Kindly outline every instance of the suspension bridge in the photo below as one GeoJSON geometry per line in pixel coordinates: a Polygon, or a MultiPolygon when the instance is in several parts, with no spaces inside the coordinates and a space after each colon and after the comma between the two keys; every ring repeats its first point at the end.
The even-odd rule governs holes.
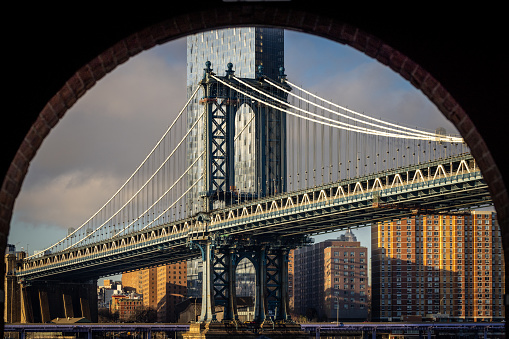
{"type": "MultiPolygon", "coordinates": [[[[203,78],[167,130],[141,164],[110,199],[88,219],[50,247],[24,259],[16,274],[23,287],[43,290],[42,285],[57,281],[65,284],[200,257],[204,262],[201,323],[215,320],[214,305],[224,305],[224,320],[236,319],[235,288],[235,265],[243,258],[248,258],[255,266],[257,275],[255,314],[256,322],[263,323],[269,310],[275,310],[275,320],[285,321],[288,316],[287,256],[289,250],[309,243],[311,235],[363,226],[422,213],[436,213],[490,205],[491,200],[486,183],[461,137],[448,135],[443,130],[429,131],[391,122],[352,110],[320,97],[289,81],[281,68],[278,79],[268,79],[260,67],[255,78],[238,78],[230,63],[223,76],[218,76],[207,62],[203,78]]],[[[30,310],[33,319],[42,319],[44,311],[30,310]]]]}

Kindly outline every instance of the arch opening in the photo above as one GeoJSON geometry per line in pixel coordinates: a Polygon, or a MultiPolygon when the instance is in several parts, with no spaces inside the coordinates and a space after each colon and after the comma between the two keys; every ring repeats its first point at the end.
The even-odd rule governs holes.
{"type": "MultiPolygon", "coordinates": [[[[317,35],[326,37],[335,41],[349,45],[366,54],[372,56],[401,75],[429,97],[431,101],[437,105],[442,113],[456,125],[471,147],[473,155],[477,160],[490,187],[498,215],[504,241],[504,249],[508,248],[507,239],[507,221],[508,200],[503,178],[490,152],[481,135],[470,120],[468,114],[446,89],[430,74],[417,64],[375,37],[347,24],[327,17],[327,27],[290,24],[286,28],[304,30],[317,35]]],[[[44,138],[74,102],[69,103],[65,94],[71,91],[76,99],[86,92],[81,86],[83,82],[73,85],[74,81],[69,81],[68,85],[57,93],[39,115],[37,120],[33,125],[13,160],[4,180],[2,188],[2,229],[6,241],[13,206],[31,161],[44,138]]],[[[165,33],[164,40],[172,40],[183,33],[192,33],[206,28],[189,28],[176,33],[165,33]]],[[[86,78],[88,70],[78,70],[72,80],[86,78]]],[[[259,24],[275,24],[270,18],[259,19],[253,21],[259,24]]],[[[94,65],[100,59],[106,60],[111,50],[89,64],[94,65]]],[[[163,27],[156,25],[150,28],[164,32],[163,27]]],[[[296,12],[291,13],[305,19],[305,13],[296,12]]],[[[103,72],[107,75],[114,67],[105,67],[103,72]]],[[[221,23],[215,22],[207,27],[220,27],[221,23]]],[[[133,55],[140,51],[138,46],[132,50],[133,55]]],[[[153,47],[153,42],[145,46],[141,50],[153,47]]],[[[232,24],[242,25],[234,19],[232,24]]],[[[291,15],[283,10],[282,15],[291,15]]],[[[319,19],[321,15],[317,14],[315,18],[319,19]]],[[[122,63],[117,60],[116,65],[122,63]]],[[[235,13],[236,7],[231,13],[235,13]]]]}
{"type": "Polygon", "coordinates": [[[237,314],[240,322],[253,321],[254,319],[254,310],[256,303],[256,295],[255,291],[256,285],[256,269],[251,259],[247,257],[243,257],[236,265],[236,278],[237,314]]]}

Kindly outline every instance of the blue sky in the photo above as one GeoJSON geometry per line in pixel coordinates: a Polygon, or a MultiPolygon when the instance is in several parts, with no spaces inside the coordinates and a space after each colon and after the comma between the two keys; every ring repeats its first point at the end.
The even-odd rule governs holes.
{"type": "MultiPolygon", "coordinates": [[[[65,236],[68,227],[77,227],[100,207],[113,194],[144,158],[185,103],[186,89],[186,40],[180,39],[139,54],[103,79],[72,108],[45,140],[31,165],[15,205],[8,242],[31,252],[45,248],[65,236]]],[[[456,130],[428,100],[425,96],[388,68],[350,48],[325,39],[295,32],[285,32],[285,69],[289,80],[323,97],[362,112],[388,120],[432,130],[442,125],[452,134],[456,130]]],[[[370,246],[370,228],[354,230],[363,246],[370,246]]],[[[317,241],[337,236],[337,234],[317,236],[317,241]]]]}

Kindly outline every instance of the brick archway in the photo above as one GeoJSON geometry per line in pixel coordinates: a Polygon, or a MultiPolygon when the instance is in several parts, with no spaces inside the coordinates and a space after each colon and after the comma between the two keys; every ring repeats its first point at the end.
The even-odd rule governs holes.
{"type": "Polygon", "coordinates": [[[418,64],[374,35],[326,14],[290,8],[279,4],[272,5],[243,3],[233,3],[226,6],[205,9],[176,15],[172,18],[138,30],[105,50],[81,68],[77,70],[46,104],[33,123],[17,151],[8,169],[2,184],[0,195],[0,249],[4,251],[15,200],[19,192],[30,163],[45,137],[64,115],[70,107],[103,77],[134,56],[157,45],[199,31],[230,26],[261,25],[291,29],[320,36],[352,47],[384,64],[410,82],[414,87],[423,92],[458,129],[467,142],[482,171],[491,191],[502,229],[504,252],[509,250],[509,200],[503,178],[487,145],[466,111],[467,107],[462,106],[435,77],[418,64]]]}

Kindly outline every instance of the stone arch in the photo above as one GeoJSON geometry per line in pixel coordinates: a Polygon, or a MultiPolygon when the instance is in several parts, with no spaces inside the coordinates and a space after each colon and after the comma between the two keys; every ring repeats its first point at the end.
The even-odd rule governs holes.
{"type": "MultiPolygon", "coordinates": [[[[468,113],[470,101],[465,95],[456,98],[437,78],[418,63],[393,46],[406,46],[399,39],[388,43],[366,30],[372,28],[368,18],[361,20],[353,17],[360,25],[346,23],[325,4],[313,2],[306,6],[296,2],[237,2],[210,2],[201,6],[197,4],[191,8],[168,11],[169,20],[155,15],[148,20],[136,22],[121,32],[110,32],[110,40],[96,42],[96,56],[80,68],[74,67],[73,72],[61,70],[60,76],[67,77],[61,88],[46,94],[46,104],[41,109],[36,105],[29,106],[37,115],[35,120],[24,133],[24,138],[16,149],[15,154],[6,171],[0,194],[0,250],[5,249],[13,207],[30,163],[44,139],[71,106],[103,77],[140,52],[174,39],[203,30],[228,26],[263,25],[297,30],[330,39],[349,46],[379,61],[407,80],[416,88],[424,93],[457,128],[468,144],[489,186],[502,230],[503,243],[506,254],[509,247],[509,201],[504,179],[491,151],[468,113]],[[364,24],[365,29],[358,28],[364,24]]],[[[498,163],[504,165],[506,160],[497,157],[498,163]]],[[[27,86],[24,91],[37,90],[27,86]]],[[[45,88],[43,83],[38,89],[45,88]]],[[[48,21],[53,20],[42,15],[48,21]]],[[[432,25],[428,17],[427,24],[432,25]]],[[[74,15],[67,15],[76,20],[74,15]]]]}

